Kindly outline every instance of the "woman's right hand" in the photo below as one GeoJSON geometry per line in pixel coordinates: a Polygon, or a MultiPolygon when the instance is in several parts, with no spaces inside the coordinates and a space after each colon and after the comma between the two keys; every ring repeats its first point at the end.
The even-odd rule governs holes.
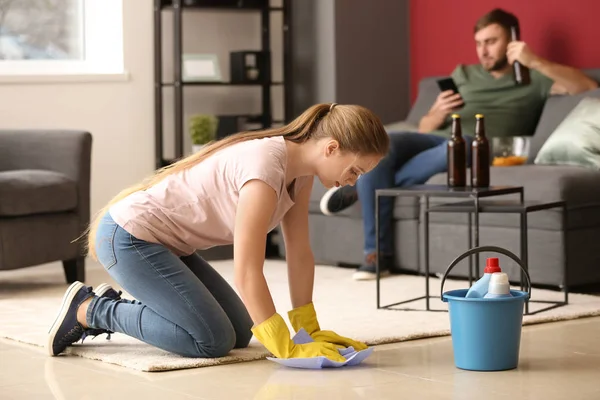
{"type": "Polygon", "coordinates": [[[292,358],[312,358],[324,356],[333,361],[342,362],[347,361],[340,353],[337,346],[333,344],[324,342],[315,342],[297,345],[290,338],[290,332],[285,322],[279,313],[275,313],[268,319],[252,328],[252,331],[255,336],[275,357],[283,359],[292,358]]]}
{"type": "Polygon", "coordinates": [[[277,203],[277,196],[274,189],[262,181],[254,179],[248,182],[240,190],[236,216],[234,236],[234,279],[246,307],[253,321],[259,324],[251,329],[257,339],[275,356],[279,358],[304,358],[324,356],[334,361],[346,362],[345,358],[341,355],[334,344],[326,343],[314,343],[299,345],[294,344],[290,337],[290,332],[282,317],[277,313],[264,276],[263,269],[266,245],[266,237],[271,218],[276,209],[277,203]]]}

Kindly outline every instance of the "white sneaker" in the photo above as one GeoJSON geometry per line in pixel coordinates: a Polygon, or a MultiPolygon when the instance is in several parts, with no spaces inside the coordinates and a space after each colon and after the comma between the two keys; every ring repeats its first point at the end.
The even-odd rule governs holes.
{"type": "MultiPolygon", "coordinates": [[[[377,278],[376,269],[376,261],[375,254],[371,253],[365,257],[365,263],[356,270],[353,275],[353,279],[359,281],[369,280],[373,280],[377,278]]],[[[393,256],[383,256],[380,262],[380,277],[384,277],[390,275],[390,269],[393,264],[393,256]]]]}
{"type": "Polygon", "coordinates": [[[352,186],[343,186],[341,187],[335,187],[328,190],[323,196],[320,202],[320,209],[323,214],[329,216],[334,215],[342,211],[351,206],[358,201],[358,194],[356,188],[352,186]]]}
{"type": "MultiPolygon", "coordinates": [[[[376,272],[373,268],[372,272],[371,270],[366,270],[366,268],[361,267],[355,271],[353,275],[353,279],[358,281],[375,280],[376,278],[376,272]]],[[[380,277],[382,278],[387,276],[390,275],[390,271],[386,269],[387,270],[380,270],[380,277]]]]}

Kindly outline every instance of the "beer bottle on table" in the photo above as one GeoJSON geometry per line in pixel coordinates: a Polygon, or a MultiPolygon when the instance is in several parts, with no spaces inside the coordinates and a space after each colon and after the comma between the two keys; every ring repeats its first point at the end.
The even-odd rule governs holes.
{"type": "Polygon", "coordinates": [[[447,167],[448,171],[447,176],[447,183],[449,187],[466,187],[466,143],[462,135],[461,120],[460,115],[456,114],[452,114],[452,119],[451,136],[447,143],[447,167]]]}
{"type": "MultiPolygon", "coordinates": [[[[517,85],[530,85],[531,81],[529,68],[523,65],[519,61],[514,61],[513,66],[514,78],[517,85]]],[[[518,41],[520,36],[517,26],[511,26],[511,35],[512,41],[518,41]]]]}
{"type": "Polygon", "coordinates": [[[476,117],[475,136],[472,145],[471,186],[474,187],[486,187],[490,186],[490,147],[488,139],[485,134],[484,117],[482,114],[477,114],[476,117]]]}

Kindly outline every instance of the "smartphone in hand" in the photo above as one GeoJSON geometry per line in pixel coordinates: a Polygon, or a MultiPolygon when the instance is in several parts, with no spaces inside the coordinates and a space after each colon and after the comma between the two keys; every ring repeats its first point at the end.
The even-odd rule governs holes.
{"type": "Polygon", "coordinates": [[[451,78],[445,78],[443,79],[437,80],[438,87],[439,87],[442,92],[444,91],[451,90],[456,93],[460,93],[453,79],[451,78]]]}
{"type": "MultiPolygon", "coordinates": [[[[445,78],[443,79],[437,80],[437,83],[440,90],[442,92],[449,90],[453,91],[453,93],[457,93],[460,94],[460,93],[456,84],[452,78],[445,78]]],[[[463,108],[464,106],[464,99],[461,94],[461,98],[463,101],[463,108]]]]}

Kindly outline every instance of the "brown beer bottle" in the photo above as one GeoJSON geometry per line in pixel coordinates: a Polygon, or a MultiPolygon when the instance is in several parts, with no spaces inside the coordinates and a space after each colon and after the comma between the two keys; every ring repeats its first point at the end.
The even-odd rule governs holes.
{"type": "Polygon", "coordinates": [[[460,115],[456,114],[452,114],[452,119],[451,136],[447,144],[447,167],[448,171],[447,176],[447,183],[449,187],[466,187],[466,143],[462,135],[461,120],[460,115]]]}
{"type": "MultiPolygon", "coordinates": [[[[513,66],[514,78],[517,85],[530,85],[531,81],[529,68],[521,64],[517,61],[514,61],[513,66]]],[[[511,35],[512,41],[516,41],[520,40],[519,35],[518,26],[511,26],[511,35]]]]}
{"type": "Polygon", "coordinates": [[[475,136],[472,145],[471,185],[473,187],[490,187],[490,145],[485,133],[484,120],[484,116],[481,114],[477,114],[476,117],[475,136]]]}

